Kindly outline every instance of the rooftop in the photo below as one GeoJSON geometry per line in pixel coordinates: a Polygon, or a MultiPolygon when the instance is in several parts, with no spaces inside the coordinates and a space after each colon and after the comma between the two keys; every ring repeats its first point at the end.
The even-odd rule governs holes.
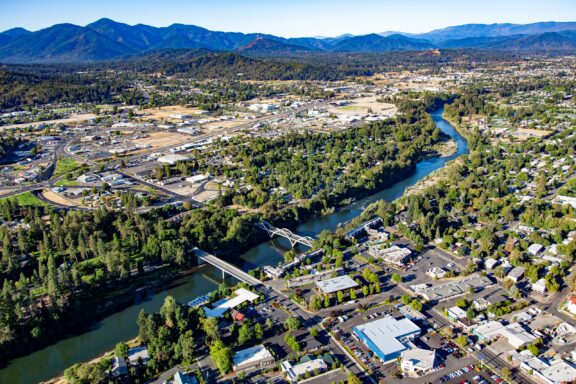
{"type": "Polygon", "coordinates": [[[219,301],[214,304],[213,308],[203,307],[207,317],[220,317],[229,310],[238,306],[243,303],[248,301],[252,302],[260,296],[244,288],[239,288],[234,292],[235,296],[229,299],[224,299],[219,301]]]}
{"type": "Polygon", "coordinates": [[[273,357],[269,351],[262,345],[258,345],[253,347],[242,350],[235,353],[233,359],[234,365],[236,366],[259,361],[263,359],[268,359],[273,357]]]}
{"type": "Polygon", "coordinates": [[[420,333],[420,328],[410,320],[406,318],[398,320],[391,316],[386,317],[367,323],[355,327],[355,330],[360,332],[373,343],[376,348],[384,355],[389,355],[407,349],[398,339],[420,333]]]}
{"type": "Polygon", "coordinates": [[[328,294],[343,290],[349,289],[357,286],[358,285],[352,278],[347,275],[344,275],[333,278],[316,282],[316,284],[321,291],[328,294]]]}

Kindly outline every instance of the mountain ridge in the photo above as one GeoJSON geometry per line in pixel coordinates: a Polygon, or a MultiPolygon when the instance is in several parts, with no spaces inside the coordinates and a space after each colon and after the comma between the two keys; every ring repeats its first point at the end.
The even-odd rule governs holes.
{"type": "Polygon", "coordinates": [[[314,38],[310,37],[286,38],[268,34],[212,31],[196,25],[175,24],[165,27],[155,27],[143,24],[128,25],[105,17],[83,27],[68,23],[55,25],[33,32],[20,28],[14,28],[0,33],[0,62],[13,63],[55,63],[103,61],[120,59],[150,51],[166,49],[206,49],[214,51],[232,51],[258,55],[316,51],[361,53],[370,52],[417,51],[431,49],[474,49],[532,51],[576,51],[576,35],[568,32],[576,30],[576,22],[544,22],[528,24],[467,24],[439,29],[420,34],[386,32],[356,36],[345,34],[335,37],[314,38]]]}

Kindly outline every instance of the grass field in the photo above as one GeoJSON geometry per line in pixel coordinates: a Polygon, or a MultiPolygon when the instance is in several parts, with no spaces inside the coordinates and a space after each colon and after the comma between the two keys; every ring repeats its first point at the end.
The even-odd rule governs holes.
{"type": "Polygon", "coordinates": [[[56,177],[61,176],[73,171],[74,170],[80,166],[80,165],[75,159],[69,158],[65,158],[63,159],[59,159],[57,163],[56,168],[54,172],[53,177],[56,177]]]}
{"type": "Polygon", "coordinates": [[[0,201],[4,201],[9,200],[16,202],[19,206],[48,206],[48,204],[40,199],[30,192],[26,192],[21,194],[0,199],[0,201]]]}
{"type": "Polygon", "coordinates": [[[76,181],[60,180],[62,181],[59,181],[54,184],[55,186],[59,186],[66,187],[66,186],[70,187],[74,186],[78,186],[80,183],[76,181]]]}

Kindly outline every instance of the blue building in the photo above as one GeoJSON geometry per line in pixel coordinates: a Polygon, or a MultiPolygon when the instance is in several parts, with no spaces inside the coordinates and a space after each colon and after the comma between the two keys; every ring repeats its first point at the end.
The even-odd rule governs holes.
{"type": "Polygon", "coordinates": [[[390,361],[400,356],[403,352],[409,348],[408,343],[416,336],[420,335],[421,329],[410,320],[406,318],[397,320],[391,316],[386,316],[384,318],[360,325],[353,328],[353,331],[364,344],[377,356],[384,362],[390,361]]]}

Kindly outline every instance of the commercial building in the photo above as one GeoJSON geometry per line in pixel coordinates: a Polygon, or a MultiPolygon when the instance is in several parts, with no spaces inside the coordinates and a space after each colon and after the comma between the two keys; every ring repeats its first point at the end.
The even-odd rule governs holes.
{"type": "Polygon", "coordinates": [[[261,369],[261,368],[275,364],[275,360],[271,353],[262,345],[258,345],[253,347],[236,352],[233,358],[233,364],[234,371],[240,371],[261,369]]]}
{"type": "Polygon", "coordinates": [[[392,245],[391,247],[387,248],[381,249],[375,246],[369,248],[369,254],[373,257],[378,258],[382,258],[384,262],[397,266],[401,267],[406,265],[412,253],[410,249],[406,248],[402,248],[396,245],[392,245]]]}
{"type": "Polygon", "coordinates": [[[432,350],[427,350],[416,348],[407,350],[402,353],[401,368],[408,376],[415,377],[419,377],[429,373],[436,367],[436,353],[432,350]]]}
{"type": "Polygon", "coordinates": [[[252,302],[259,298],[259,295],[252,292],[244,288],[239,288],[234,292],[235,296],[229,299],[224,299],[219,301],[214,304],[213,308],[203,307],[204,310],[207,317],[219,317],[223,316],[226,312],[237,307],[242,304],[246,302],[252,302]]]}
{"type": "Polygon", "coordinates": [[[488,277],[476,275],[457,282],[453,282],[439,285],[420,290],[419,294],[427,300],[433,302],[439,302],[451,299],[452,298],[469,293],[470,290],[479,291],[494,284],[488,277]]]}
{"type": "Polygon", "coordinates": [[[327,294],[334,293],[343,290],[347,290],[355,287],[359,285],[348,275],[344,275],[333,278],[316,282],[317,287],[324,293],[327,294]]]}
{"type": "Polygon", "coordinates": [[[169,154],[162,156],[157,159],[158,162],[164,164],[175,165],[177,162],[182,161],[186,161],[190,159],[191,158],[182,155],[176,154],[169,154]]]}
{"type": "Polygon", "coordinates": [[[516,283],[521,280],[524,276],[525,270],[525,268],[521,267],[515,267],[510,271],[506,277],[516,283]]]}
{"type": "Polygon", "coordinates": [[[501,323],[497,321],[491,321],[473,329],[473,333],[482,341],[491,341],[497,339],[498,337],[502,337],[506,339],[510,345],[517,349],[531,343],[536,340],[536,336],[533,335],[517,323],[513,323],[507,326],[505,326],[501,323]]]}
{"type": "Polygon", "coordinates": [[[467,317],[466,311],[465,311],[461,308],[457,306],[453,306],[453,307],[447,309],[447,313],[449,318],[455,321],[459,320],[464,319],[467,317]]]}
{"type": "Polygon", "coordinates": [[[417,325],[410,320],[406,318],[398,320],[391,316],[386,316],[384,318],[353,327],[353,331],[366,346],[377,356],[384,362],[397,358],[403,352],[408,349],[408,344],[414,337],[419,335],[421,330],[417,325]]]}
{"type": "Polygon", "coordinates": [[[328,366],[326,362],[323,359],[319,358],[317,359],[308,361],[300,363],[296,365],[292,365],[289,361],[285,361],[281,363],[281,367],[282,371],[286,374],[287,379],[291,382],[297,382],[305,377],[308,372],[311,376],[316,372],[323,372],[327,370],[328,366]]]}
{"type": "Polygon", "coordinates": [[[515,355],[515,360],[520,361],[520,368],[527,372],[531,372],[533,376],[548,384],[553,384],[570,383],[576,381],[576,369],[573,365],[562,359],[548,361],[532,355],[529,351],[525,350],[515,355]]]}

